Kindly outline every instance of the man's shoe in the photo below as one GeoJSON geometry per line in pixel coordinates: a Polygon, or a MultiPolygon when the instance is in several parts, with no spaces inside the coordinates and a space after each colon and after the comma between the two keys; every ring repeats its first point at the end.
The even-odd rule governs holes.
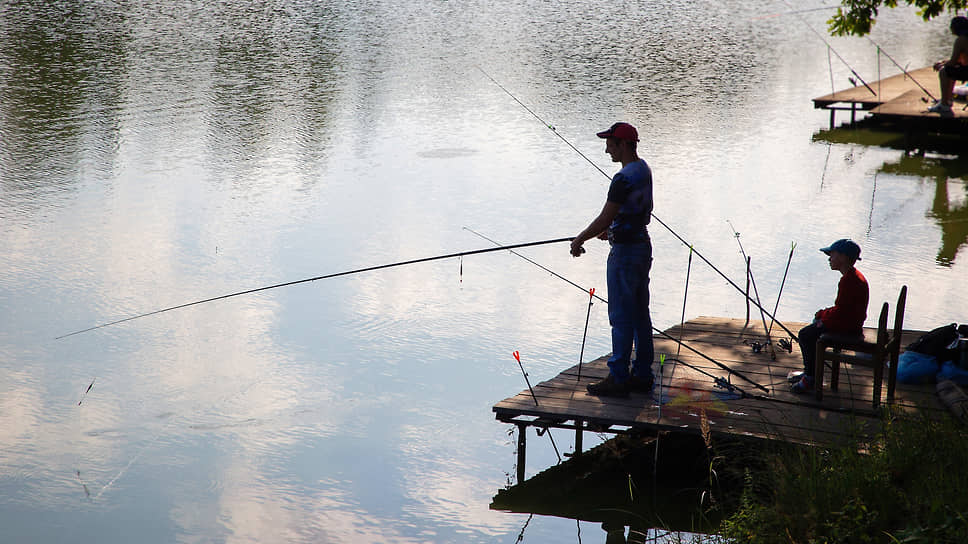
{"type": "Polygon", "coordinates": [[[928,108],[929,113],[930,112],[942,114],[947,113],[952,113],[952,107],[944,102],[938,101],[932,106],[928,108]]]}
{"type": "Polygon", "coordinates": [[[646,377],[641,377],[632,375],[627,383],[628,389],[632,392],[650,393],[652,391],[654,384],[654,376],[650,375],[646,377]]]}
{"type": "Polygon", "coordinates": [[[799,394],[806,393],[814,390],[814,378],[806,375],[803,375],[800,380],[791,387],[792,392],[799,394]]]}
{"type": "Polygon", "coordinates": [[[588,384],[586,388],[589,394],[597,396],[622,397],[627,397],[629,394],[629,388],[628,383],[617,383],[611,374],[601,381],[588,384]]]}

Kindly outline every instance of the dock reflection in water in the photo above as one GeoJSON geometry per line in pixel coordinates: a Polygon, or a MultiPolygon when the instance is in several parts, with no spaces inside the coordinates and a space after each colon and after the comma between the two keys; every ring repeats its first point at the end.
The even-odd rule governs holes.
{"type": "MultiPolygon", "coordinates": [[[[852,127],[846,127],[817,131],[812,140],[832,144],[855,144],[896,149],[902,152],[896,161],[882,163],[876,170],[876,174],[918,178],[920,183],[933,185],[933,199],[925,215],[936,222],[941,234],[941,240],[936,259],[938,266],[949,267],[954,264],[958,253],[968,242],[968,152],[964,151],[964,141],[962,135],[914,135],[873,129],[863,121],[852,127]]],[[[872,199],[872,216],[876,199],[872,199]]]]}
{"type": "Polygon", "coordinates": [[[669,532],[705,533],[715,531],[721,519],[737,506],[743,486],[743,466],[758,460],[748,442],[742,444],[719,437],[706,444],[698,434],[661,433],[658,437],[646,435],[620,435],[594,448],[546,470],[519,484],[500,490],[493,499],[490,509],[572,519],[599,524],[607,535],[605,542],[625,542],[626,527],[629,542],[653,541],[648,535],[669,532]]]}

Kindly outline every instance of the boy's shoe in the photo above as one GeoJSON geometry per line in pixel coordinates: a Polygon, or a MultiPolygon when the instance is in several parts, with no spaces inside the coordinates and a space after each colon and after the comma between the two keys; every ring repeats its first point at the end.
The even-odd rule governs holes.
{"type": "Polygon", "coordinates": [[[814,390],[814,378],[806,375],[803,375],[800,380],[791,387],[792,392],[799,394],[809,392],[814,390]]]}
{"type": "Polygon", "coordinates": [[[787,379],[790,384],[794,384],[800,381],[805,372],[801,371],[792,371],[788,374],[787,379]]]}
{"type": "Polygon", "coordinates": [[[632,392],[637,392],[650,393],[653,389],[655,380],[653,375],[646,376],[648,377],[631,376],[627,383],[628,389],[632,392]]]}
{"type": "Polygon", "coordinates": [[[934,105],[928,108],[928,112],[939,113],[951,113],[953,108],[949,105],[941,101],[937,101],[934,105]]]}
{"type": "Polygon", "coordinates": [[[606,378],[600,381],[588,384],[586,388],[589,394],[597,396],[622,397],[628,397],[629,393],[629,383],[617,383],[610,373],[606,378]]]}

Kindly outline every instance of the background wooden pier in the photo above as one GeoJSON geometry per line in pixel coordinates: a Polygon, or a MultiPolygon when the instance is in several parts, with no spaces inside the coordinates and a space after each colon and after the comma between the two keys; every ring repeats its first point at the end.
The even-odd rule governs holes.
{"type": "MultiPolygon", "coordinates": [[[[754,386],[723,368],[665,338],[655,337],[656,358],[666,354],[665,364],[653,366],[657,381],[652,394],[633,393],[627,398],[596,397],[586,393],[587,384],[607,376],[606,356],[582,365],[580,380],[578,364],[534,386],[534,398],[528,388],[492,407],[497,419],[518,426],[518,480],[523,482],[527,427],[575,430],[575,452],[581,452],[583,431],[615,434],[668,431],[736,437],[757,441],[774,440],[803,444],[836,444],[859,433],[870,436],[878,427],[881,418],[872,409],[872,370],[847,366],[841,370],[839,391],[825,390],[822,403],[812,394],[792,394],[786,375],[802,368],[801,354],[795,341],[790,352],[778,348],[773,361],[768,347],[754,353],[753,344],[765,342],[763,325],[744,326],[745,320],[701,316],[665,332],[764,388],[754,386]],[[735,388],[722,387],[724,379],[735,388]]],[[[895,410],[943,413],[946,409],[937,398],[933,384],[921,385],[898,384],[895,398],[887,404],[895,410]]],[[[921,335],[924,331],[905,331],[900,345],[905,346],[921,335]]],[[[802,327],[803,323],[785,323],[793,332],[802,327]]],[[[869,328],[866,336],[871,337],[877,332],[869,328]]]]}
{"type": "Polygon", "coordinates": [[[882,79],[835,92],[813,99],[814,108],[830,110],[830,128],[834,128],[836,112],[842,111],[851,113],[851,125],[855,122],[858,111],[867,112],[878,121],[896,125],[904,129],[943,132],[968,132],[968,112],[963,101],[956,101],[951,113],[943,115],[927,111],[935,99],[941,98],[937,73],[929,66],[882,79]]]}

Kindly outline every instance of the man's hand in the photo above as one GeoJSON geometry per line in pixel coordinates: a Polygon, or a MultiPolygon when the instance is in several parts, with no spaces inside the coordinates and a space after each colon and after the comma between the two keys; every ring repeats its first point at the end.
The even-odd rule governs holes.
{"type": "Polygon", "coordinates": [[[578,239],[576,239],[571,242],[570,252],[573,257],[577,257],[586,252],[582,246],[583,243],[578,241],[578,239]]]}

